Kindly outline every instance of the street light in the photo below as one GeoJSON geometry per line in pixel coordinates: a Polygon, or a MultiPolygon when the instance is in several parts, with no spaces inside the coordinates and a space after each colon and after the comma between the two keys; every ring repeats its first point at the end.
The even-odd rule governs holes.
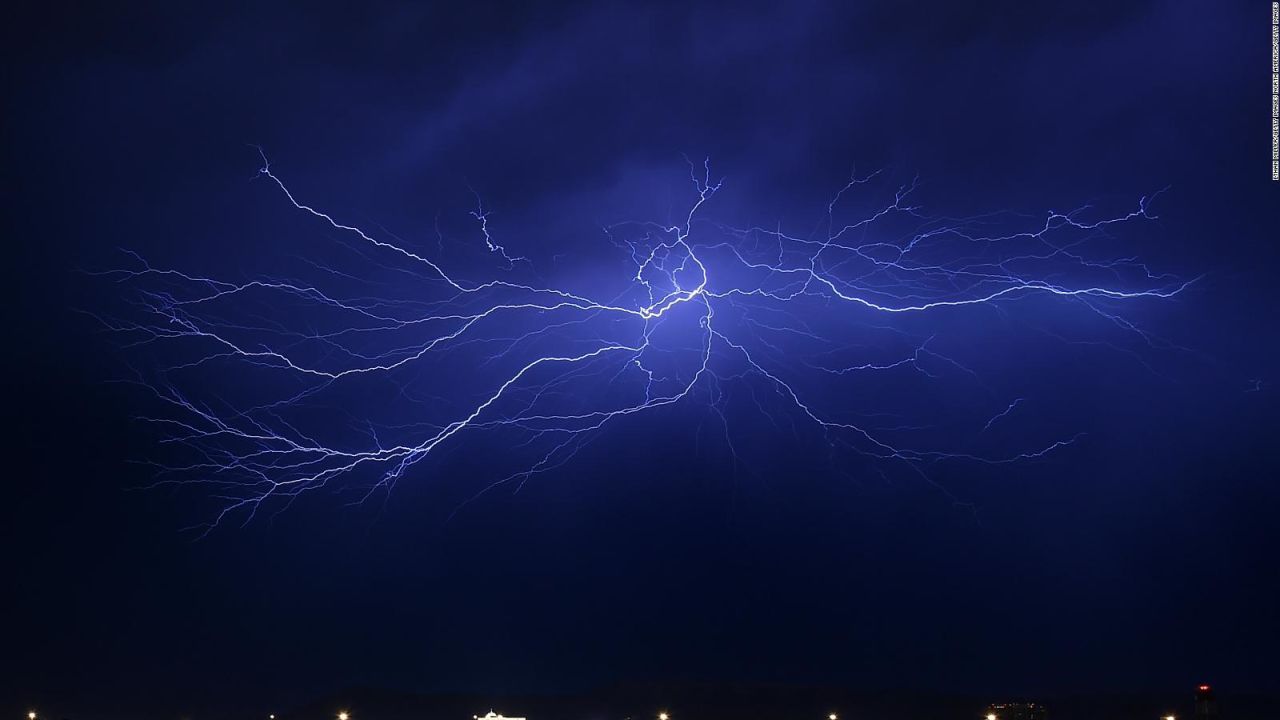
{"type": "Polygon", "coordinates": [[[835,713],[830,713],[828,716],[828,720],[838,720],[838,715],[835,713]]]}
{"type": "Polygon", "coordinates": [[[29,711],[27,715],[28,720],[36,720],[37,718],[37,713],[34,711],[29,711]]]}
{"type": "Polygon", "coordinates": [[[340,711],[337,716],[337,720],[350,720],[349,712],[344,711],[340,711]]]}
{"type": "Polygon", "coordinates": [[[660,712],[658,715],[658,720],[669,720],[670,715],[669,717],[668,713],[664,712],[660,712]]]}
{"type": "Polygon", "coordinates": [[[987,713],[985,720],[997,720],[997,716],[993,713],[989,713],[988,715],[987,713]]]}
{"type": "Polygon", "coordinates": [[[1176,717],[1173,715],[1167,715],[1162,718],[1162,720],[1176,720],[1176,717]]]}

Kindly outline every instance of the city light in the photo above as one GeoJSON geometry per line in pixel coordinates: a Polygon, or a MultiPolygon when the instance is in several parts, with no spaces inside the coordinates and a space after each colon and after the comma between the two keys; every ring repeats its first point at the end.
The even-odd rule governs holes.
{"type": "Polygon", "coordinates": [[[38,714],[34,711],[29,711],[27,715],[28,720],[36,720],[38,714]]]}
{"type": "Polygon", "coordinates": [[[997,716],[993,713],[990,713],[985,716],[985,720],[997,720],[997,716]]]}
{"type": "Polygon", "coordinates": [[[660,712],[657,717],[658,717],[658,720],[669,720],[669,716],[668,713],[664,712],[660,712]]]}
{"type": "Polygon", "coordinates": [[[1162,718],[1162,720],[1176,720],[1176,717],[1173,715],[1167,715],[1162,718]]]}
{"type": "Polygon", "coordinates": [[[828,716],[828,720],[838,720],[838,717],[836,713],[830,713],[828,716]]]}
{"type": "Polygon", "coordinates": [[[342,711],[337,714],[337,720],[349,720],[350,717],[348,712],[342,711]]]}

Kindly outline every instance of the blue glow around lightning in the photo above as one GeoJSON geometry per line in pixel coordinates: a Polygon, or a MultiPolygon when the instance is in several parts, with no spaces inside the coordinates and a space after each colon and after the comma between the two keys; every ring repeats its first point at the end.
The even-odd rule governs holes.
{"type": "MultiPolygon", "coordinates": [[[[617,293],[602,297],[575,286],[542,283],[528,259],[508,249],[518,238],[498,240],[480,194],[469,216],[478,226],[479,242],[495,261],[487,279],[465,279],[436,258],[384,232],[361,229],[307,203],[272,168],[264,155],[259,174],[300,214],[301,231],[314,230],[313,221],[357,244],[379,277],[301,259],[322,282],[265,277],[235,281],[154,265],[131,251],[127,267],[98,274],[136,288],[135,316],[94,316],[133,347],[175,346],[167,361],[139,371],[138,380],[166,410],[141,418],[163,429],[165,444],[193,452],[190,462],[157,463],[161,483],[205,488],[219,508],[199,531],[285,509],[304,494],[334,485],[357,489],[359,501],[391,491],[412,469],[448,448],[464,453],[470,441],[487,436],[503,449],[480,494],[562,468],[603,430],[635,423],[671,421],[662,408],[698,402],[718,416],[730,451],[738,456],[722,405],[728,383],[747,384],[758,411],[819,434],[827,444],[916,470],[937,461],[1003,464],[1043,457],[1079,440],[1079,433],[999,456],[912,445],[900,437],[911,425],[879,426],[806,387],[871,373],[914,373],[927,383],[944,366],[962,374],[973,372],[935,349],[934,336],[914,337],[893,325],[897,317],[963,312],[966,306],[996,307],[1039,295],[1081,307],[1155,348],[1168,345],[1121,314],[1126,305],[1170,299],[1194,281],[1154,272],[1134,257],[1100,257],[1093,251],[1114,227],[1154,219],[1146,196],[1130,212],[1098,219],[1089,206],[1036,219],[999,215],[934,219],[912,204],[916,181],[897,187],[891,200],[858,218],[841,217],[849,196],[879,179],[878,173],[852,178],[827,202],[821,231],[802,234],[761,227],[738,227],[703,217],[722,186],[707,161],[689,164],[692,195],[676,223],[629,221],[607,226],[603,235],[625,259],[626,272],[609,279],[617,293]],[[359,398],[373,387],[390,388],[418,415],[412,422],[390,422],[359,398]],[[896,354],[830,327],[830,318],[847,318],[867,332],[895,337],[896,354]],[[397,293],[381,293],[388,273],[400,278],[397,293]],[[910,232],[880,230],[890,220],[909,222],[910,232]],[[262,310],[285,302],[306,312],[262,310]],[[802,354],[786,344],[793,339],[815,349],[802,354]],[[353,284],[367,289],[361,295],[334,290],[353,284]]],[[[974,418],[975,432],[986,433],[1026,411],[1032,402],[1016,396],[1002,410],[974,418]]]]}

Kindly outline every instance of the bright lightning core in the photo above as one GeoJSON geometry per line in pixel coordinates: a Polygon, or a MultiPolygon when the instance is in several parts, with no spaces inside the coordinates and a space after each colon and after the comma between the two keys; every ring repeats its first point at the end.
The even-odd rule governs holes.
{"type": "MultiPolygon", "coordinates": [[[[548,283],[518,251],[519,237],[501,237],[477,195],[475,244],[492,258],[483,277],[470,277],[448,266],[442,245],[431,250],[346,221],[308,203],[304,191],[286,183],[265,159],[258,175],[298,211],[298,230],[348,246],[342,264],[297,257],[288,275],[234,280],[156,266],[131,251],[129,267],[99,274],[136,289],[131,311],[97,318],[134,348],[151,350],[137,377],[165,409],[142,418],[163,428],[166,445],[186,448],[183,461],[159,463],[160,482],[201,486],[220,504],[201,531],[283,509],[307,492],[323,488],[356,491],[360,500],[387,493],[436,454],[487,434],[503,451],[485,458],[492,472],[480,493],[557,470],[602,432],[638,423],[670,421],[663,408],[696,402],[718,418],[729,451],[739,456],[725,405],[731,385],[743,386],[753,408],[790,432],[813,432],[830,447],[919,470],[937,461],[1004,463],[1044,456],[1079,439],[1070,433],[999,456],[922,444],[912,431],[929,426],[931,418],[879,413],[857,406],[857,386],[867,378],[927,383],[976,374],[938,348],[936,337],[959,314],[998,309],[1039,297],[1077,308],[1154,346],[1160,341],[1124,317],[1125,306],[1171,298],[1190,283],[1106,251],[1120,226],[1153,218],[1145,196],[1127,213],[1102,218],[1090,207],[1032,218],[1006,213],[960,218],[929,217],[914,202],[916,182],[893,188],[875,210],[847,218],[851,196],[884,185],[878,176],[854,177],[831,198],[815,233],[723,224],[712,219],[709,205],[722,186],[707,162],[691,164],[689,200],[674,222],[625,221],[603,229],[622,261],[615,275],[588,283],[548,283]],[[921,332],[905,318],[926,318],[933,330],[921,332]]],[[[1008,397],[972,417],[973,434],[987,432],[1030,404],[1008,397]]]]}

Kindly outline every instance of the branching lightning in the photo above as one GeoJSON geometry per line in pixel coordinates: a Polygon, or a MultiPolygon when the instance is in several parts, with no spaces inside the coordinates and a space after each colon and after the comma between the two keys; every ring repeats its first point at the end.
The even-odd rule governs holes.
{"type": "MultiPolygon", "coordinates": [[[[1123,214],[1098,219],[1090,207],[1033,218],[999,214],[962,218],[930,218],[914,203],[916,181],[900,186],[882,206],[854,220],[840,218],[847,199],[879,176],[853,177],[830,198],[820,232],[798,234],[760,227],[737,227],[703,218],[724,181],[713,178],[710,162],[689,163],[692,197],[676,222],[623,221],[604,230],[627,264],[605,292],[540,281],[530,260],[508,249],[518,238],[498,240],[479,194],[471,213],[485,250],[498,261],[486,279],[474,280],[447,268],[442,241],[431,254],[382,232],[365,231],[307,203],[262,156],[260,175],[308,222],[353,243],[361,262],[343,268],[307,260],[298,267],[315,278],[261,277],[237,281],[155,266],[131,251],[127,267],[96,274],[136,289],[134,313],[95,317],[133,348],[165,347],[164,360],[137,376],[162,409],[141,418],[163,429],[167,445],[185,448],[191,461],[158,463],[159,482],[203,486],[220,504],[201,532],[285,508],[302,495],[325,487],[355,488],[360,501],[391,490],[417,466],[444,451],[483,440],[500,449],[479,494],[561,468],[604,430],[663,416],[663,409],[692,404],[708,409],[723,428],[728,451],[738,456],[725,407],[729,385],[742,386],[754,407],[778,425],[819,434],[826,444],[915,469],[940,461],[1004,464],[1043,457],[1079,440],[1072,434],[1001,456],[912,444],[909,433],[929,419],[861,417],[845,394],[814,390],[858,376],[908,374],[928,382],[945,373],[978,376],[939,348],[935,333],[917,337],[895,325],[904,316],[946,316],[1040,297],[1081,308],[1155,348],[1168,345],[1121,314],[1126,305],[1172,298],[1194,281],[1155,272],[1135,258],[1100,256],[1096,249],[1115,226],[1152,219],[1150,196],[1123,214]],[[379,405],[395,402],[402,409],[394,419],[379,413],[379,405]],[[880,230],[891,221],[909,230],[880,230]],[[397,291],[384,292],[391,275],[397,291]]],[[[991,433],[1028,408],[1024,397],[975,411],[974,433],[991,433]]]]}

